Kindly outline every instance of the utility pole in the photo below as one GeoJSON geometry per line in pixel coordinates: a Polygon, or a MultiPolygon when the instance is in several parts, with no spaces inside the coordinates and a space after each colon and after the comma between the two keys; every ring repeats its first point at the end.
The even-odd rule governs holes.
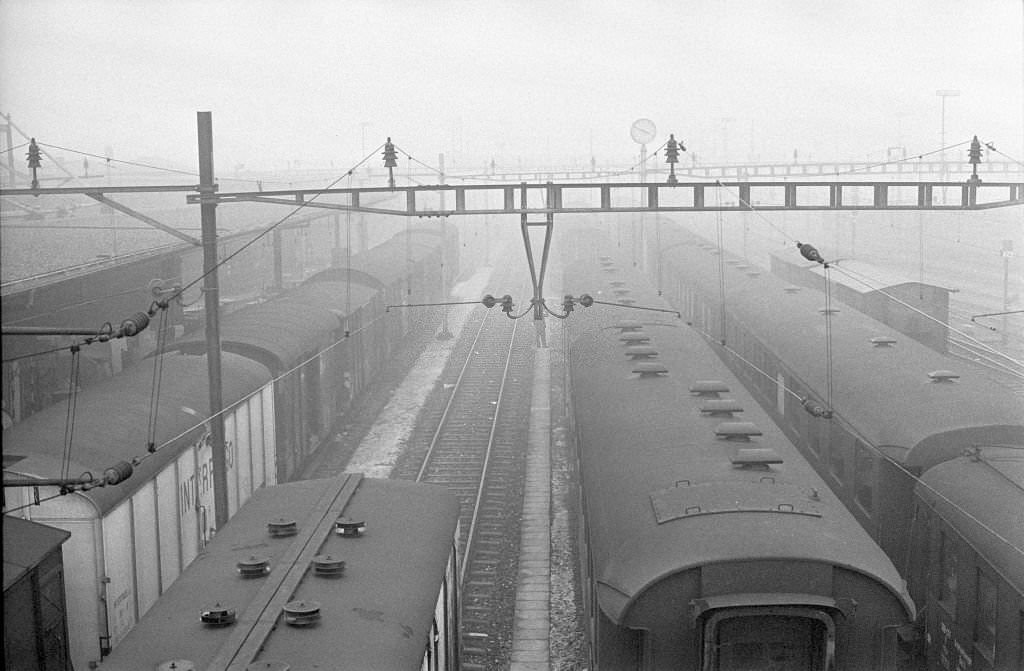
{"type": "Polygon", "coordinates": [[[207,358],[209,382],[209,423],[211,435],[215,517],[216,529],[222,529],[228,519],[228,497],[226,452],[222,397],[221,350],[219,327],[219,286],[218,271],[216,217],[215,185],[212,140],[212,123],[211,112],[197,112],[201,218],[204,267],[204,281],[203,285],[207,358]]]}

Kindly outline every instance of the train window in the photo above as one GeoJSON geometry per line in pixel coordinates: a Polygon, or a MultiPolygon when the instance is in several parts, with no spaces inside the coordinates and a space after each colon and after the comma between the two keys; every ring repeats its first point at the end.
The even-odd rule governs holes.
{"type": "Polygon", "coordinates": [[[730,617],[719,622],[714,632],[714,663],[707,667],[716,671],[757,671],[765,669],[785,669],[789,671],[814,671],[826,668],[826,654],[828,633],[826,624],[818,619],[796,616],[786,616],[775,614],[753,615],[730,617]]]}
{"type": "Polygon", "coordinates": [[[874,469],[875,460],[873,453],[859,440],[855,442],[854,458],[855,496],[857,501],[870,516],[873,503],[873,488],[875,476],[874,469]]]}
{"type": "Polygon", "coordinates": [[[939,561],[941,580],[939,587],[939,603],[955,618],[956,614],[957,592],[957,584],[958,580],[956,555],[951,539],[944,531],[940,531],[939,538],[939,561]]]}
{"type": "Polygon", "coordinates": [[[996,640],[997,596],[995,583],[978,568],[977,581],[974,642],[976,647],[990,663],[994,660],[996,640]]]}
{"type": "Polygon", "coordinates": [[[847,437],[845,433],[833,423],[833,429],[831,436],[829,455],[829,463],[831,472],[842,485],[845,481],[846,471],[846,460],[845,455],[847,444],[847,437]]]}

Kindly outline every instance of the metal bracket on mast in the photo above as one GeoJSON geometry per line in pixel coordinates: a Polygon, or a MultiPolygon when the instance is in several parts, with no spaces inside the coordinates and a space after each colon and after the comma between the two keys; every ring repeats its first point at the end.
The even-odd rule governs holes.
{"type": "Polygon", "coordinates": [[[547,264],[553,228],[553,195],[554,187],[548,182],[545,205],[547,209],[544,222],[529,222],[527,214],[527,186],[524,181],[521,185],[521,230],[531,277],[533,296],[531,301],[535,319],[544,319],[543,286],[547,264]],[[529,231],[529,227],[544,227],[545,231],[544,242],[539,271],[536,266],[529,231]]]}

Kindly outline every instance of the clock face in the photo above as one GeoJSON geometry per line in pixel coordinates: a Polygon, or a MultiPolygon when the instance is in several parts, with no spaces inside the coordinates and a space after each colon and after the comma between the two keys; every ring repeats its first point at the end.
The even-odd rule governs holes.
{"type": "Polygon", "coordinates": [[[630,129],[630,134],[633,140],[639,144],[646,144],[650,142],[655,138],[656,132],[656,128],[654,122],[648,119],[643,118],[634,121],[630,129]]]}

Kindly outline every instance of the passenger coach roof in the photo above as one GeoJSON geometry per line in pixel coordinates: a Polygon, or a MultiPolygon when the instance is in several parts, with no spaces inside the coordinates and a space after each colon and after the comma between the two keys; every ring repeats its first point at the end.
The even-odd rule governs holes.
{"type": "MultiPolygon", "coordinates": [[[[890,454],[908,465],[924,469],[957,455],[962,447],[953,438],[970,434],[969,443],[1024,445],[1024,400],[989,380],[980,369],[963,360],[950,358],[848,307],[832,305],[840,310],[831,317],[833,404],[841,418],[878,447],[890,448],[890,454]],[[932,382],[928,373],[949,369],[961,376],[954,382],[932,382]],[[893,347],[875,347],[870,338],[884,335],[897,341],[893,347]]],[[[821,400],[826,392],[829,367],[826,356],[825,294],[805,288],[789,293],[790,284],[764,271],[755,277],[728,263],[724,266],[727,310],[751,332],[821,400]]],[[[664,253],[665,264],[671,264],[672,272],[684,271],[685,281],[694,283],[705,296],[719,297],[719,256],[694,244],[676,244],[682,240],[701,240],[689,232],[669,229],[661,233],[663,246],[676,245],[664,253]]],[[[724,255],[727,260],[737,260],[731,254],[724,255]]]]}
{"type": "Polygon", "coordinates": [[[1024,593],[1024,449],[984,448],[975,456],[960,457],[927,470],[916,487],[917,494],[926,501],[962,535],[1018,592],[1024,593]]]}
{"type": "MultiPolygon", "coordinates": [[[[617,622],[644,589],[669,575],[707,564],[743,561],[753,557],[822,563],[865,574],[885,587],[911,613],[914,609],[893,565],[783,435],[691,329],[672,317],[641,317],[668,375],[644,378],[632,373],[616,328],[596,328],[576,339],[571,346],[572,390],[595,576],[607,589],[601,592],[601,606],[617,622]],[[772,448],[784,461],[767,471],[750,471],[734,468],[728,456],[738,444],[716,438],[714,430],[724,419],[701,416],[689,386],[701,379],[722,380],[731,390],[728,397],[741,400],[744,421],[751,421],[765,434],[747,446],[772,448]],[[696,505],[712,513],[690,515],[696,505]]],[[[608,325],[620,318],[635,319],[638,312],[601,305],[590,309],[606,311],[608,325]]],[[[640,304],[657,305],[655,295],[633,292],[640,304]]]]}
{"type": "MultiPolygon", "coordinates": [[[[69,475],[75,478],[87,470],[97,477],[118,462],[146,456],[130,478],[122,484],[95,488],[82,493],[103,512],[125,499],[180,453],[181,444],[147,456],[147,421],[152,393],[154,359],[149,358],[112,378],[88,388],[78,395],[72,436],[69,475]]],[[[157,418],[156,442],[158,446],[182,433],[193,442],[203,433],[209,410],[206,356],[170,355],[164,359],[157,418]]],[[[28,477],[60,478],[65,441],[66,404],[60,403],[47,408],[3,431],[3,456],[18,455],[26,456],[4,471],[28,477]]],[[[267,369],[255,362],[226,352],[222,358],[224,407],[230,407],[271,380],[267,369]]]]}

